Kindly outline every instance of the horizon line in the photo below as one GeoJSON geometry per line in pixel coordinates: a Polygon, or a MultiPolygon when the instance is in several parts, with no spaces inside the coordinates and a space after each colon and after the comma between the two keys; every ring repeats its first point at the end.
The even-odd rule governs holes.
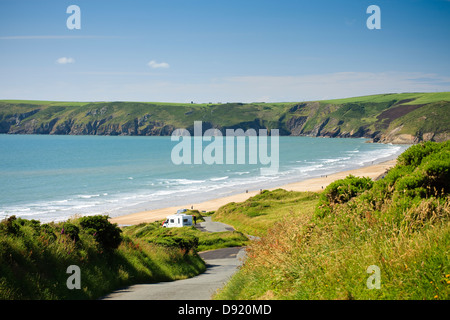
{"type": "Polygon", "coordinates": [[[417,92],[391,92],[372,94],[367,95],[353,96],[337,98],[328,99],[308,100],[286,101],[269,102],[261,101],[244,102],[238,101],[216,102],[197,102],[193,103],[193,101],[188,102],[172,101],[149,101],[127,100],[90,100],[86,101],[74,100],[54,100],[32,99],[0,99],[0,102],[15,101],[34,101],[39,102],[62,103],[103,103],[124,102],[147,103],[167,103],[174,104],[178,103],[183,104],[223,104],[240,103],[244,104],[259,103],[289,103],[310,102],[314,102],[334,100],[338,100],[356,98],[375,96],[384,95],[407,94],[425,94],[450,93],[450,91],[428,92],[417,92]]]}

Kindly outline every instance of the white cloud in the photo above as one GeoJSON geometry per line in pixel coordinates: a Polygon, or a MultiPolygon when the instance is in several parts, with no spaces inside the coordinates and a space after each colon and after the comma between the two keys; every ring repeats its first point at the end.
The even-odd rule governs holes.
{"type": "Polygon", "coordinates": [[[168,68],[170,67],[168,63],[164,62],[158,63],[155,61],[153,60],[148,63],[148,66],[154,69],[161,68],[168,68]]]}
{"type": "Polygon", "coordinates": [[[71,64],[75,63],[75,60],[73,58],[67,57],[62,57],[58,59],[57,58],[56,63],[61,64],[71,64]]]}

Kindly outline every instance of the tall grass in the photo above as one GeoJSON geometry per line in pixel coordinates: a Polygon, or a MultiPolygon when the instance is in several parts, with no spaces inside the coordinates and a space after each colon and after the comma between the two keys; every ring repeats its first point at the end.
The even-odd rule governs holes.
{"type": "MultiPolygon", "coordinates": [[[[220,299],[412,299],[450,299],[450,251],[450,221],[441,221],[419,232],[408,233],[391,224],[378,222],[369,218],[355,216],[316,224],[312,212],[293,218],[286,218],[274,226],[267,235],[247,249],[248,259],[243,267],[215,298],[220,299]],[[371,264],[381,268],[381,289],[368,290],[366,282],[369,276],[366,271],[371,264]]],[[[448,203],[442,209],[449,215],[448,203]]]]}
{"type": "Polygon", "coordinates": [[[351,177],[341,180],[330,186],[322,193],[315,209],[303,208],[301,200],[291,215],[276,223],[260,240],[253,243],[247,250],[248,258],[243,267],[215,298],[220,299],[413,299],[450,299],[450,198],[449,194],[450,142],[438,144],[428,143],[412,147],[399,157],[397,166],[383,179],[370,184],[351,177]],[[381,289],[370,289],[366,284],[371,274],[367,273],[368,266],[380,267],[381,289]],[[354,185],[365,187],[356,191],[354,185]]]}
{"type": "Polygon", "coordinates": [[[140,239],[124,236],[117,249],[106,247],[100,244],[96,238],[98,233],[83,229],[78,219],[59,223],[41,224],[37,221],[11,218],[0,223],[0,299],[95,299],[121,287],[137,283],[148,283],[181,279],[197,275],[205,270],[205,265],[203,261],[194,250],[187,250],[177,247],[167,247],[147,242],[140,239]],[[70,274],[66,273],[69,265],[77,265],[81,272],[81,289],[68,289],[66,282],[70,274]],[[77,229],[73,227],[79,228],[78,237],[67,231],[77,229]]]}
{"type": "MultiPolygon", "coordinates": [[[[172,228],[160,228],[161,221],[150,223],[143,223],[138,225],[126,227],[123,229],[125,235],[148,242],[161,245],[170,246],[180,246],[190,249],[194,249],[199,252],[201,251],[212,250],[221,248],[243,246],[247,245],[249,240],[243,233],[236,231],[213,232],[213,233],[200,231],[194,227],[172,228]]],[[[197,222],[204,220],[202,216],[197,210],[197,222]]]]}
{"type": "Polygon", "coordinates": [[[255,196],[242,203],[230,203],[218,209],[212,217],[212,220],[223,222],[232,225],[238,230],[244,233],[255,236],[262,236],[266,234],[269,228],[286,216],[290,216],[293,212],[298,210],[300,203],[303,210],[314,210],[318,198],[318,194],[311,192],[295,192],[278,189],[270,192],[264,189],[261,194],[255,196]]]}

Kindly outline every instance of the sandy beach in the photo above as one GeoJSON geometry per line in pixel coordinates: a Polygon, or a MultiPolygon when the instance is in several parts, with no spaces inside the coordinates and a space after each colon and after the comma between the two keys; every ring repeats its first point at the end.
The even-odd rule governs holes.
{"type": "MultiPolygon", "coordinates": [[[[110,221],[119,225],[133,225],[146,222],[152,222],[165,219],[168,215],[173,214],[180,208],[193,208],[200,211],[210,211],[215,210],[224,205],[231,202],[240,202],[244,201],[260,192],[260,190],[249,190],[248,192],[211,200],[199,203],[188,203],[184,205],[178,206],[139,212],[131,214],[111,218],[110,221]]],[[[272,190],[280,188],[290,191],[320,191],[334,181],[345,177],[351,174],[360,177],[368,177],[375,179],[381,175],[387,170],[395,165],[396,159],[352,170],[344,171],[329,175],[279,186],[268,190],[272,190]]]]}

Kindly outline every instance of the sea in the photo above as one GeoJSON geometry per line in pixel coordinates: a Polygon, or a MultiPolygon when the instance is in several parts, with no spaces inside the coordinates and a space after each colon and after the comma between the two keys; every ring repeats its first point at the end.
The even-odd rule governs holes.
{"type": "MultiPolygon", "coordinates": [[[[174,161],[173,150],[180,146],[181,141],[175,141],[170,137],[116,136],[23,135],[1,135],[0,136],[0,220],[13,215],[27,219],[35,219],[45,223],[52,221],[63,221],[73,217],[100,214],[112,217],[148,210],[176,206],[182,206],[249,191],[272,188],[286,184],[378,163],[395,158],[409,146],[401,145],[367,143],[367,139],[299,137],[281,136],[275,149],[268,139],[267,155],[278,152],[277,172],[263,175],[261,169],[270,166],[258,156],[256,162],[250,160],[250,152],[254,151],[254,140],[248,139],[244,141],[246,153],[245,161],[225,161],[227,149],[225,137],[216,137],[210,140],[223,139],[223,150],[216,148],[212,154],[223,156],[223,163],[210,163],[190,161],[174,161]]],[[[212,142],[202,141],[202,150],[211,149],[212,142]]],[[[233,155],[237,157],[236,142],[233,155]]],[[[194,141],[192,141],[192,153],[194,153],[194,141]]]]}

